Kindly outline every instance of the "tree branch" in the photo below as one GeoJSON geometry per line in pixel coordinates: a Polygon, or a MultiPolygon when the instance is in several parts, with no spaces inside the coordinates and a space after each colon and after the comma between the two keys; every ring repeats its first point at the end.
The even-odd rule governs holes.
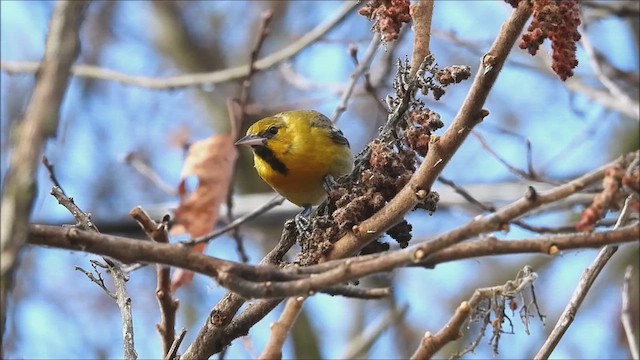
{"type": "MultiPolygon", "coordinates": [[[[156,267],[157,284],[156,289],[156,296],[160,310],[160,322],[156,326],[162,340],[163,356],[166,357],[170,355],[171,349],[175,341],[175,329],[176,311],[179,305],[179,301],[174,299],[171,287],[170,267],[159,264],[156,267]]],[[[130,215],[138,222],[150,239],[158,243],[169,244],[168,227],[168,216],[165,217],[159,225],[139,206],[130,211],[130,215]]]]}
{"type": "Polygon", "coordinates": [[[271,332],[267,343],[263,351],[259,357],[259,359],[282,359],[282,348],[288,334],[292,327],[294,322],[302,308],[305,298],[303,297],[290,297],[287,302],[284,310],[279,319],[275,323],[271,324],[271,332]]]}
{"type": "Polygon", "coordinates": [[[12,279],[18,255],[28,236],[28,222],[35,196],[37,168],[46,140],[56,134],[61,104],[66,91],[70,76],[70,69],[79,52],[79,28],[89,1],[60,1],[56,5],[50,22],[42,61],[33,68],[33,72],[37,71],[36,82],[22,121],[18,130],[13,136],[14,142],[3,187],[1,209],[2,216],[0,221],[1,283],[1,324],[3,337],[5,326],[8,294],[12,287],[12,279]]]}
{"type": "MultiPolygon", "coordinates": [[[[129,75],[116,71],[89,65],[76,65],[71,68],[72,75],[95,79],[118,82],[123,84],[159,90],[170,90],[180,88],[215,84],[240,79],[248,75],[249,68],[246,64],[218,71],[206,73],[199,73],[162,78],[129,75]]],[[[341,22],[359,3],[351,1],[345,1],[343,5],[334,16],[316,27],[288,46],[255,62],[254,68],[259,71],[266,70],[282,61],[292,57],[319,39],[341,22]]],[[[8,73],[35,73],[38,69],[38,63],[32,62],[22,62],[0,61],[0,69],[8,73]]]]}
{"type": "Polygon", "coordinates": [[[432,136],[435,140],[430,144],[428,153],[424,161],[413,176],[400,192],[384,207],[370,218],[357,225],[358,232],[350,232],[337,241],[325,257],[329,259],[341,258],[353,254],[401,220],[406,213],[412,209],[425,197],[440,173],[473,128],[482,118],[482,107],[499,72],[524,25],[531,14],[531,8],[529,2],[523,0],[503,26],[498,36],[489,51],[483,58],[483,63],[477,73],[470,90],[460,110],[450,126],[441,138],[432,136]],[[416,194],[423,194],[422,198],[416,194]]]}
{"type": "MultiPolygon", "coordinates": [[[[575,318],[577,312],[596,279],[601,271],[618,249],[618,246],[612,245],[608,245],[603,248],[592,263],[584,272],[579,281],[577,286],[564,310],[551,333],[533,359],[547,359],[551,354],[575,318]]],[[[630,204],[631,196],[629,196],[626,201],[614,229],[616,229],[626,224],[628,218],[631,212],[630,204]]]]}

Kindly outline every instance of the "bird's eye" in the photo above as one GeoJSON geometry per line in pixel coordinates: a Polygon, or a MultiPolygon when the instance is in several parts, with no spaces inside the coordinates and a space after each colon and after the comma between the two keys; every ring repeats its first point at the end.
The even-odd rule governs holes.
{"type": "Polygon", "coordinates": [[[274,135],[278,133],[278,128],[275,126],[271,126],[268,130],[268,132],[272,135],[274,135]]]}

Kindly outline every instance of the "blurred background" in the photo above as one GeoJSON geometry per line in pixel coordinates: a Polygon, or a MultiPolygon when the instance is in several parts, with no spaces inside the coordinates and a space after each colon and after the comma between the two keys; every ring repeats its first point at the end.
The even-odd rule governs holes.
{"type": "MultiPolygon", "coordinates": [[[[325,34],[293,56],[253,76],[247,108],[250,122],[277,112],[294,109],[315,109],[329,116],[334,111],[355,67],[349,48],[356,47],[361,58],[372,40],[371,23],[356,12],[361,5],[332,1],[125,1],[91,3],[81,30],[82,49],[77,63],[97,66],[126,74],[161,78],[194,73],[210,72],[247,64],[256,41],[263,10],[274,11],[270,31],[262,47],[259,59],[287,47],[321,24],[336,23],[325,34]]],[[[239,95],[241,78],[201,86],[162,90],[75,75],[63,102],[58,136],[49,142],[45,151],[63,188],[83,210],[91,213],[101,232],[140,237],[145,236],[127,213],[138,204],[160,216],[178,205],[176,190],[185,154],[184,145],[229,130],[226,100],[239,95]],[[169,188],[163,189],[135,168],[145,164],[169,188]]],[[[476,129],[476,134],[513,167],[526,171],[530,164],[540,179],[569,180],[639,147],[638,119],[631,107],[619,105],[597,76],[606,75],[637,104],[639,77],[638,60],[639,3],[635,1],[584,1],[582,33],[589,43],[580,43],[575,77],[563,83],[550,70],[550,48],[548,42],[535,58],[515,47],[485,105],[491,114],[476,129]],[[527,160],[527,140],[531,145],[531,164],[527,160]]],[[[546,327],[534,318],[528,336],[515,313],[513,334],[502,335],[499,358],[528,358],[539,349],[567,302],[581,274],[594,258],[598,250],[579,250],[553,257],[525,255],[481,258],[444,264],[432,269],[404,269],[370,279],[377,284],[392,284],[394,297],[384,300],[357,300],[319,295],[310,298],[285,347],[284,358],[405,358],[414,351],[425,331],[435,332],[445,324],[460,301],[468,299],[476,288],[502,284],[528,263],[540,274],[536,284],[537,300],[548,321],[546,327]],[[349,353],[354,338],[370,331],[387,317],[394,318],[365,353],[349,353]]],[[[120,316],[115,302],[73,266],[89,269],[94,255],[28,246],[23,252],[10,304],[4,348],[6,358],[122,358],[120,316]]],[[[623,245],[596,282],[572,326],[553,354],[552,358],[629,358],[628,346],[620,324],[621,290],[625,266],[633,265],[635,282],[638,277],[638,243],[623,245]]],[[[480,60],[513,8],[501,1],[437,1],[435,8],[431,48],[440,66],[470,65],[474,77],[480,60]]],[[[405,25],[397,41],[379,47],[369,72],[375,95],[366,91],[360,79],[339,124],[357,154],[374,136],[387,117],[378,100],[394,92],[391,86],[397,61],[411,55],[413,32],[405,25]]],[[[519,198],[533,181],[520,177],[488,151],[476,135],[469,137],[442,174],[475,196],[498,207],[519,198]]],[[[1,1],[1,61],[40,61],[54,2],[1,1]]],[[[148,267],[133,272],[128,284],[133,306],[136,349],[140,358],[161,358],[160,338],[155,328],[160,315],[155,297],[155,269],[148,267]]],[[[192,284],[178,290],[177,327],[188,329],[181,351],[186,349],[225,290],[208,278],[196,275],[192,284]]],[[[20,120],[34,83],[33,73],[11,74],[0,72],[1,177],[6,173],[13,124],[20,120]]],[[[418,210],[407,217],[415,229],[412,243],[457,227],[481,213],[442,184],[436,185],[444,201],[432,216],[418,210]]],[[[277,241],[284,221],[298,211],[289,203],[240,228],[250,263],[255,265],[277,241]]],[[[242,149],[234,186],[236,216],[248,212],[274,196],[253,170],[250,154],[242,149]],[[250,193],[264,194],[258,198],[244,196],[250,193]]],[[[40,169],[33,223],[74,224],[73,217],[48,193],[52,185],[44,168],[40,169]]],[[[262,350],[282,305],[251,329],[249,336],[235,340],[226,353],[227,358],[256,357],[262,350]]],[[[468,91],[471,80],[449,87],[441,101],[425,100],[448,126],[468,91]]],[[[584,205],[577,205],[566,211],[549,212],[526,219],[530,224],[554,227],[575,224],[584,205]]],[[[224,236],[210,244],[206,252],[217,257],[240,260],[233,239],[224,236]]],[[[473,326],[462,339],[446,347],[438,356],[446,357],[467,346],[476,336],[473,326]]],[[[537,235],[513,226],[509,233],[494,234],[502,240],[530,237],[537,235]]],[[[493,355],[486,337],[469,358],[487,358],[493,355]]]]}

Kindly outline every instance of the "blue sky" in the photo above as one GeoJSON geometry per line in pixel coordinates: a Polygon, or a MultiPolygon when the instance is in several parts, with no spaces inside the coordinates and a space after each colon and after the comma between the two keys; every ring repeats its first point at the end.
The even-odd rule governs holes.
{"type": "MultiPolygon", "coordinates": [[[[178,201],[151,186],[122,160],[131,151],[144,154],[155,171],[170,184],[178,183],[183,157],[182,150],[167,145],[171,134],[187,127],[194,141],[225,130],[226,117],[214,118],[196,89],[160,91],[103,81],[91,82],[76,77],[71,83],[62,108],[58,136],[45,148],[67,193],[98,220],[124,219],[130,208],[178,201]]],[[[625,134],[637,133],[639,124],[570,91],[555,76],[532,70],[538,62],[525,52],[514,49],[485,106],[492,113],[477,129],[505,159],[521,169],[526,167],[525,137],[532,142],[534,162],[546,176],[564,180],[596,167],[615,157],[625,134]],[[507,136],[496,129],[508,129],[520,136],[507,136]]],[[[13,305],[9,318],[7,356],[14,358],[51,358],[122,357],[120,323],[116,304],[72,267],[76,264],[88,269],[93,255],[30,247],[23,253],[16,291],[21,301],[13,305]]],[[[393,273],[396,303],[410,305],[405,324],[419,332],[436,331],[445,324],[459,302],[471,296],[474,288],[501,284],[526,264],[534,264],[540,276],[536,286],[538,298],[548,318],[546,332],[550,329],[567,302],[580,275],[596,255],[596,250],[582,250],[551,258],[535,256],[494,257],[443,264],[433,270],[405,269],[393,273]]],[[[149,2],[118,2],[98,65],[132,75],[163,76],[183,74],[183,70],[157,48],[163,24],[149,2]]],[[[638,245],[625,245],[600,277],[580,314],[552,357],[620,358],[629,356],[615,331],[609,331],[619,311],[620,270],[638,253],[638,245]]],[[[432,39],[432,50],[441,65],[468,64],[475,75],[480,53],[486,50],[511,9],[500,1],[443,1],[436,4],[433,26],[435,31],[479,44],[474,51],[436,34],[432,39]]],[[[205,45],[218,40],[230,65],[247,62],[246,40],[255,38],[250,25],[269,2],[201,2],[188,7],[185,14],[192,29],[205,45]]],[[[370,40],[369,24],[364,17],[354,15],[290,62],[295,71],[316,84],[345,84],[353,67],[346,47],[354,42],[363,54],[370,40]]],[[[1,60],[35,61],[41,58],[52,2],[0,1],[1,60]]],[[[306,305],[326,359],[342,355],[351,329],[348,320],[358,307],[366,306],[365,322],[376,320],[384,307],[370,302],[317,295],[306,305]]],[[[159,339],[154,327],[159,315],[154,297],[155,275],[151,267],[134,273],[129,284],[133,302],[137,351],[141,358],[160,357],[159,339]]],[[[475,138],[469,137],[443,173],[460,185],[519,180],[484,150],[475,138]]],[[[266,107],[294,106],[311,97],[315,108],[329,115],[338,104],[339,96],[328,90],[300,91],[281,79],[278,68],[256,75],[253,100],[266,107]]],[[[638,51],[628,24],[619,19],[595,21],[587,30],[592,44],[620,69],[638,73],[638,51]]],[[[266,55],[286,45],[336,12],[340,2],[293,2],[284,18],[273,19],[272,26],[284,30],[285,35],[266,39],[263,51],[266,55]]],[[[178,292],[181,303],[177,325],[189,328],[185,344],[190,343],[210,310],[225,291],[212,281],[197,275],[192,285],[178,292]]],[[[8,75],[2,72],[1,81],[2,177],[7,172],[9,119],[26,104],[34,79],[28,75],[8,75]]],[[[355,95],[340,123],[356,152],[369,141],[371,119],[366,95],[355,95]]],[[[457,209],[436,212],[433,216],[418,212],[408,215],[418,238],[442,233],[470,220],[477,214],[457,209]]],[[[518,321],[514,335],[504,335],[500,348],[502,358],[530,357],[544,341],[544,330],[534,319],[530,336],[525,335],[518,321]]],[[[39,190],[32,217],[37,222],[71,222],[71,216],[47,193],[51,183],[43,170],[38,174],[39,190]]],[[[264,345],[274,313],[250,331],[250,350],[241,338],[235,341],[226,358],[242,358],[258,354],[264,345]]],[[[469,81],[449,88],[442,102],[426,101],[449,124],[470,86],[469,81]]],[[[273,237],[248,227],[244,237],[252,262],[257,262],[273,237]]],[[[394,333],[388,330],[374,345],[371,355],[376,358],[399,357],[394,333]]],[[[226,237],[209,246],[209,254],[236,260],[234,241],[226,237]]],[[[584,52],[580,47],[578,75],[597,87],[584,52]]],[[[412,35],[408,33],[393,52],[398,57],[410,56],[412,35]]],[[[567,223],[567,214],[532,219],[551,226],[567,223]]],[[[226,85],[218,84],[207,91],[213,104],[228,92],[226,85]]],[[[473,358],[490,358],[492,349],[483,341],[473,358]]],[[[535,235],[515,228],[500,238],[515,239],[535,235]]],[[[91,4],[86,21],[98,16],[98,3],[91,4]]],[[[93,46],[88,32],[83,35],[83,49],[93,46]]],[[[388,82],[378,93],[384,96],[392,91],[388,82]]],[[[550,56],[549,44],[538,56],[550,56]]],[[[284,357],[293,352],[288,344],[284,357]]]]}

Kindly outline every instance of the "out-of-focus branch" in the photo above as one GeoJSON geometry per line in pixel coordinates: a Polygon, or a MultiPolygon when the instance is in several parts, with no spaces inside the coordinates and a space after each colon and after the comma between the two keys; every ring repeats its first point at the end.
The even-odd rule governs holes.
{"type": "MultiPolygon", "coordinates": [[[[533,170],[532,164],[528,160],[527,172],[512,165],[495,151],[488,142],[480,133],[476,131],[472,131],[472,135],[477,139],[485,150],[489,153],[499,162],[508,169],[512,173],[525,179],[537,181],[549,181],[545,179],[540,179],[537,175],[533,170]]],[[[530,156],[530,144],[529,146],[528,157],[530,156]]]]}
{"type": "Polygon", "coordinates": [[[363,58],[357,65],[356,69],[349,76],[350,80],[342,94],[341,98],[338,105],[330,117],[333,123],[336,123],[347,108],[347,103],[352,94],[358,80],[363,74],[367,72],[380,43],[380,35],[375,33],[363,58]]]}
{"type": "Polygon", "coordinates": [[[28,221],[35,195],[37,168],[46,140],[51,137],[55,136],[58,126],[60,108],[70,77],[70,69],[79,52],[79,28],[89,1],[60,1],[55,6],[49,26],[42,62],[36,63],[32,71],[38,73],[33,92],[26,109],[23,120],[13,137],[14,142],[4,183],[2,195],[0,229],[1,275],[1,324],[3,337],[7,310],[7,298],[12,286],[12,279],[18,255],[28,236],[28,221]]]}
{"type": "MultiPolygon", "coordinates": [[[[227,99],[227,103],[228,115],[230,119],[231,134],[230,135],[232,139],[236,139],[240,136],[239,132],[246,119],[246,107],[250,98],[252,79],[256,72],[255,63],[257,60],[261,49],[267,36],[270,32],[269,26],[274,13],[270,10],[265,10],[261,15],[257,41],[250,53],[249,64],[249,70],[241,85],[238,99],[227,99]]],[[[248,262],[249,258],[244,248],[243,240],[238,230],[238,226],[229,228],[231,236],[236,243],[236,248],[238,255],[243,262],[248,262]]],[[[235,218],[233,208],[233,191],[228,191],[226,201],[227,218],[232,222],[235,218]]],[[[236,173],[235,166],[232,170],[230,184],[234,184],[236,173]]]]}
{"type": "Polygon", "coordinates": [[[271,332],[267,343],[263,351],[259,357],[259,359],[278,359],[282,358],[282,348],[288,334],[292,327],[294,322],[302,308],[305,298],[303,297],[291,297],[287,302],[284,310],[279,319],[275,323],[271,324],[271,332]]]}
{"type": "Polygon", "coordinates": [[[168,184],[146,163],[143,158],[134,152],[129,152],[124,158],[124,162],[129,165],[133,167],[137,172],[150,181],[151,184],[170,196],[178,196],[177,190],[173,186],[168,184]]]}
{"type": "Polygon", "coordinates": [[[343,359],[365,358],[366,353],[380,336],[393,325],[401,322],[405,320],[405,316],[409,308],[409,306],[405,304],[399,308],[395,307],[391,308],[388,312],[382,315],[356,337],[350,340],[347,348],[343,354],[338,358],[343,359]]]}
{"type": "MultiPolygon", "coordinates": [[[[186,87],[209,85],[220,83],[243,78],[249,73],[248,65],[242,65],[214,72],[190,74],[164,78],[159,78],[143,76],[134,76],[103,68],[87,65],[75,65],[71,70],[74,76],[87,77],[102,80],[119,82],[123,84],[160,90],[167,90],[186,87]]],[[[341,22],[359,3],[353,1],[345,1],[342,7],[337,11],[335,15],[286,47],[255,62],[255,69],[260,71],[268,69],[282,61],[292,57],[319,39],[341,22]]],[[[0,69],[9,73],[32,73],[38,70],[38,63],[26,62],[0,61],[0,69]]]]}
{"type": "Polygon", "coordinates": [[[610,93],[611,97],[622,103],[625,108],[630,109],[628,110],[632,115],[635,120],[640,121],[640,104],[629,96],[613,81],[605,75],[600,64],[600,61],[597,57],[594,49],[591,43],[585,27],[583,26],[581,30],[581,37],[580,41],[589,58],[589,61],[596,77],[607,90],[610,93]]]}
{"type": "MultiPolygon", "coordinates": [[[[589,99],[598,103],[604,107],[622,114],[636,120],[638,119],[638,110],[630,105],[629,103],[622,98],[614,97],[611,92],[592,86],[577,76],[574,76],[569,78],[564,82],[569,90],[583,95],[589,99]]],[[[551,58],[544,56],[533,57],[542,64],[540,67],[546,74],[551,74],[551,58]]]]}

